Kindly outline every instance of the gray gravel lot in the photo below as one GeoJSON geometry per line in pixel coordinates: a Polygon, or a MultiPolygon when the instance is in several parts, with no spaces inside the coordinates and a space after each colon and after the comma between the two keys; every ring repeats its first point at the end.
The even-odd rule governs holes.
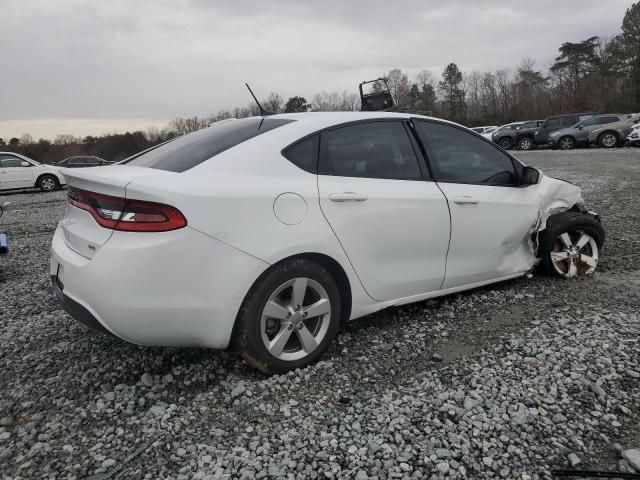
{"type": "Polygon", "coordinates": [[[593,278],[564,281],[536,275],[463,294],[380,312],[346,325],[322,363],[282,376],[266,377],[246,366],[234,352],[140,347],[91,332],[61,311],[51,294],[48,273],[49,243],[64,208],[65,192],[1,195],[0,200],[13,202],[0,223],[13,237],[11,256],[0,259],[0,478],[357,478],[495,478],[522,479],[549,478],[552,467],[627,469],[629,464],[615,449],[640,448],[640,150],[621,149],[612,151],[595,150],[522,152],[516,156],[551,175],[579,184],[589,207],[602,213],[607,239],[598,272],[593,278]]]}

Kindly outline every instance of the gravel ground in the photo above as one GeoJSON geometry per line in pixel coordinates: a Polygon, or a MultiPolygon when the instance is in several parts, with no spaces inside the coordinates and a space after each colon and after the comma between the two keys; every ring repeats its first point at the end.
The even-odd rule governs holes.
{"type": "MultiPolygon", "coordinates": [[[[282,376],[266,377],[246,366],[234,352],[140,347],[91,332],[60,311],[49,288],[48,251],[54,228],[64,209],[64,192],[0,195],[0,200],[13,202],[1,222],[14,239],[10,257],[0,258],[0,478],[246,478],[494,478],[523,479],[550,478],[552,468],[626,469],[629,464],[618,451],[640,447],[640,346],[640,150],[622,149],[613,151],[523,152],[517,156],[549,174],[581,185],[589,207],[600,212],[608,235],[599,270],[593,278],[564,281],[536,275],[459,295],[388,310],[347,324],[322,363],[282,376]]],[[[623,453],[633,463],[633,451],[623,453]]]]}

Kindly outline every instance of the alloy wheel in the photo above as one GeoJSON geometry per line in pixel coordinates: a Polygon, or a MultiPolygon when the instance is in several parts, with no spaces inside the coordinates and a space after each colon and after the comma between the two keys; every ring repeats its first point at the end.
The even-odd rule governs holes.
{"type": "Polygon", "coordinates": [[[610,133],[605,135],[602,138],[602,143],[605,147],[610,148],[615,146],[617,142],[617,137],[613,134],[610,133]]]}
{"type": "Polygon", "coordinates": [[[327,333],[331,319],[331,303],[325,289],[316,281],[309,278],[299,277],[287,281],[274,290],[264,306],[261,318],[260,330],[263,344],[272,356],[284,361],[294,361],[306,357],[317,349],[327,333]]]}
{"type": "Polygon", "coordinates": [[[56,186],[56,181],[51,178],[47,177],[47,178],[42,179],[40,183],[42,189],[46,191],[52,191],[54,190],[56,186]]]}
{"type": "Polygon", "coordinates": [[[519,145],[521,150],[530,150],[532,147],[532,143],[531,139],[527,138],[525,138],[520,141],[520,145],[519,145]]]}
{"type": "Polygon", "coordinates": [[[573,149],[573,141],[570,137],[565,137],[560,140],[560,148],[563,150],[573,149]]]}
{"type": "Polygon", "coordinates": [[[553,250],[549,253],[553,267],[558,274],[566,278],[573,278],[580,275],[589,275],[593,273],[597,266],[599,253],[597,244],[594,238],[586,232],[576,231],[562,233],[555,241],[553,246],[553,250]]]}

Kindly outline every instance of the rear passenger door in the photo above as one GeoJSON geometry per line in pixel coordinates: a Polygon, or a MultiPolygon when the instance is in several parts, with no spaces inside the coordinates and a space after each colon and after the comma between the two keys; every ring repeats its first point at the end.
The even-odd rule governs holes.
{"type": "Polygon", "coordinates": [[[430,177],[416,142],[409,134],[407,122],[400,120],[360,122],[330,129],[322,133],[318,174],[318,185],[321,209],[340,242],[368,294],[376,300],[391,300],[439,290],[444,279],[446,255],[450,237],[450,217],[445,197],[430,177]]]}
{"type": "Polygon", "coordinates": [[[500,149],[463,129],[452,125],[437,122],[415,120],[416,130],[426,150],[433,174],[449,203],[452,224],[451,241],[447,258],[446,275],[442,289],[458,287],[491,281],[526,272],[531,268],[534,257],[529,246],[530,233],[537,222],[541,199],[533,186],[520,186],[518,167],[522,167],[500,149]]]}

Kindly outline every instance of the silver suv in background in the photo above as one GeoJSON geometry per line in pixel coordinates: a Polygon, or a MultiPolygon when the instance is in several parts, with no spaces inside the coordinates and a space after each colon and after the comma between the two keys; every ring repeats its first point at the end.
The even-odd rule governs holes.
{"type": "Polygon", "coordinates": [[[607,114],[605,115],[600,115],[585,119],[570,127],[561,129],[550,133],[548,137],[548,146],[551,148],[559,148],[563,150],[567,150],[582,146],[589,146],[589,134],[603,125],[618,122],[622,120],[622,116],[615,114],[607,114]]]}
{"type": "Polygon", "coordinates": [[[640,115],[636,115],[617,122],[603,125],[593,130],[589,133],[588,140],[590,144],[596,144],[604,148],[612,148],[622,145],[634,126],[640,122],[640,115]]]}

